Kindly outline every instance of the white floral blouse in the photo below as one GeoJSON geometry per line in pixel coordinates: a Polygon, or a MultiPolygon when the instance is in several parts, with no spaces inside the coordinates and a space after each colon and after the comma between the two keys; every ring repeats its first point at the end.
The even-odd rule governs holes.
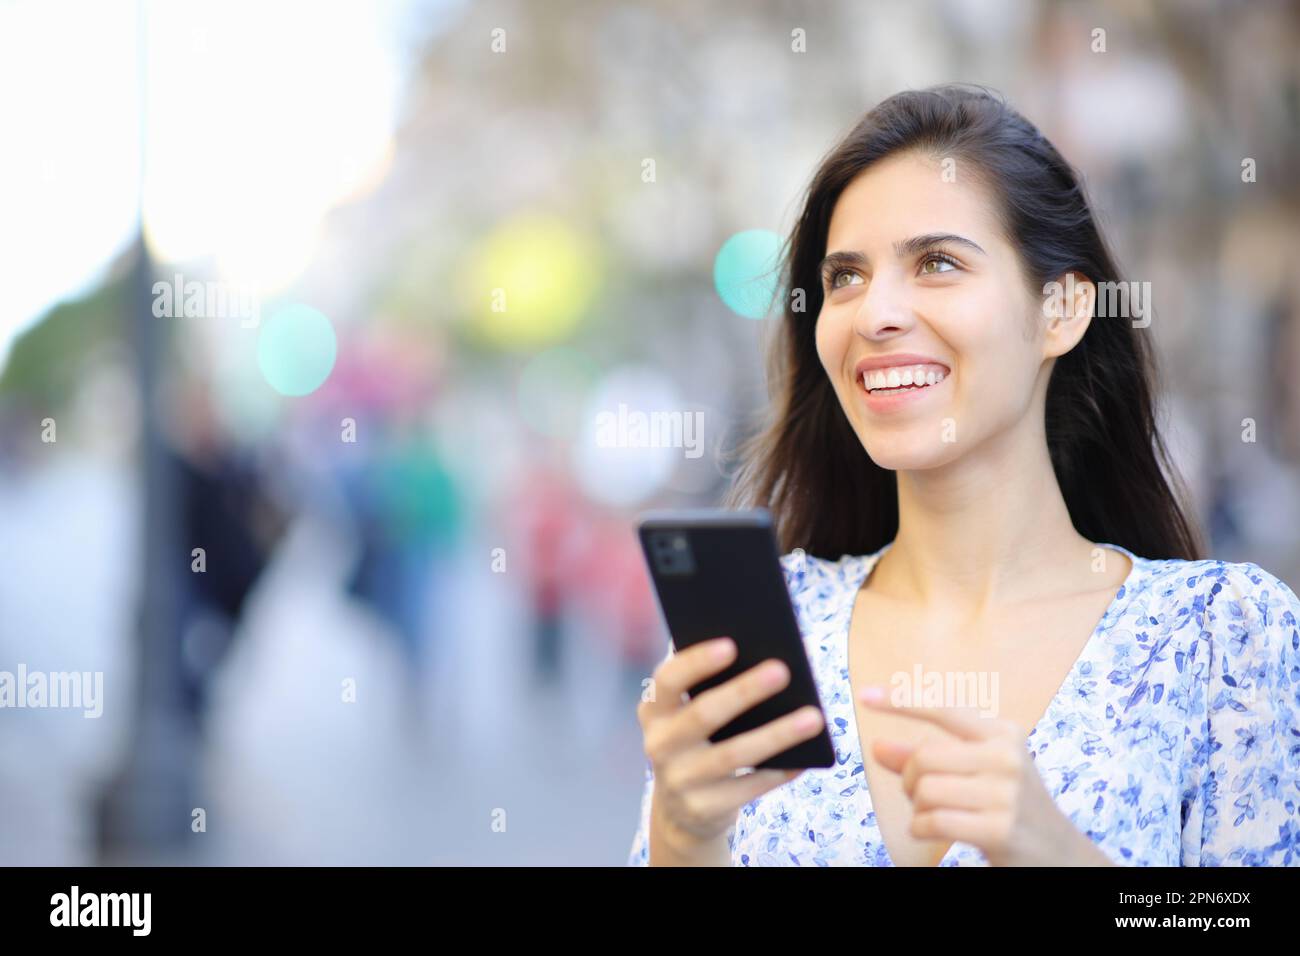
{"type": "MultiPolygon", "coordinates": [[[[1141,558],[1119,545],[1102,544],[1131,558],[1134,566],[1026,743],[1057,806],[1116,864],[1138,866],[1300,866],[1300,600],[1285,583],[1253,563],[1141,558]]],[[[894,865],[885,848],[866,783],[847,664],[847,637],[854,596],[889,543],[874,553],[831,561],[794,553],[781,558],[837,756],[833,768],[813,768],[745,805],[727,834],[733,866],[894,865]]],[[[649,813],[654,777],[647,759],[640,818],[627,863],[647,866],[649,813]]],[[[940,866],[989,865],[979,848],[957,841],[942,859],[940,866]]]]}

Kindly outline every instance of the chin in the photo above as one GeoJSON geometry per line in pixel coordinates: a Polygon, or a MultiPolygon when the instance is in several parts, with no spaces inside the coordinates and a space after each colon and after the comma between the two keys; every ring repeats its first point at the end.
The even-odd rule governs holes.
{"type": "Polygon", "coordinates": [[[861,429],[858,433],[864,449],[875,464],[884,469],[895,471],[920,471],[945,465],[957,457],[955,443],[940,443],[939,438],[939,427],[937,423],[916,423],[894,434],[886,436],[876,431],[866,435],[861,429]]]}

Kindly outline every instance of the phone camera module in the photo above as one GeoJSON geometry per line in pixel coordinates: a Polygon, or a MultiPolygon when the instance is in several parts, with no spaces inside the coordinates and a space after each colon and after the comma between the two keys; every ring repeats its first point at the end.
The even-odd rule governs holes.
{"type": "Polygon", "coordinates": [[[683,575],[693,573],[694,569],[693,555],[686,535],[681,532],[655,532],[650,539],[653,560],[657,572],[666,575],[683,575]]]}

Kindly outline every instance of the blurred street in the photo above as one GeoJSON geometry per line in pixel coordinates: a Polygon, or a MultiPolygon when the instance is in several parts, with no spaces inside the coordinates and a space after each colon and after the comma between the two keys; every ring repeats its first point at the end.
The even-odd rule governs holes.
{"type": "Polygon", "coordinates": [[[622,865],[637,823],[644,761],[635,704],[667,644],[633,528],[641,510],[717,505],[766,400],[763,351],[776,327],[774,264],[819,157],[876,102],[899,90],[959,79],[997,87],[1079,166],[1128,275],[1151,286],[1169,435],[1216,558],[1254,561],[1288,581],[1300,580],[1300,79],[1300,8],[1293,4],[1058,4],[1040,0],[850,3],[383,0],[374,4],[17,0],[0,5],[0,271],[0,673],[103,676],[102,715],[37,699],[0,710],[0,863],[622,865]]]}

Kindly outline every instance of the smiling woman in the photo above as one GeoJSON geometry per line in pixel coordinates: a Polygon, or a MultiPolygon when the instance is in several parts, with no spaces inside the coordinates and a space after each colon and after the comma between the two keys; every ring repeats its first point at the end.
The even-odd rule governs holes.
{"type": "Polygon", "coordinates": [[[898,527],[896,470],[909,462],[908,435],[930,438],[928,454],[955,458],[983,438],[1007,402],[1023,404],[1043,389],[1045,442],[1062,496],[1081,536],[1122,542],[1142,555],[1195,558],[1202,548],[1165,476],[1175,474],[1152,413],[1157,371],[1145,331],[1119,319],[1088,321],[1098,285],[1122,279],[1076,173],[1037,129],[996,95],[982,88],[952,85],[898,94],[877,106],[825,157],[812,181],[787,249],[787,288],[807,290],[805,311],[787,305],[779,344],[772,353],[775,418],[742,450],[744,466],[733,489],[732,503],[768,504],[779,518],[784,544],[826,557],[874,550],[894,538],[898,527]],[[849,366],[827,371],[822,363],[867,357],[878,361],[921,340],[934,361],[952,360],[952,404],[931,408],[937,427],[877,416],[853,391],[849,366]],[[858,494],[837,497],[835,510],[818,507],[818,489],[853,487],[858,494]],[[1043,297],[1042,289],[1069,276],[1074,297],[1043,297]],[[938,420],[951,417],[955,440],[936,444],[938,420]],[[1042,321],[1055,308],[1063,321],[1054,326],[1042,321]]]}
{"type": "MultiPolygon", "coordinates": [[[[996,95],[982,88],[946,86],[892,96],[866,115],[818,167],[788,246],[786,286],[792,293],[772,358],[775,414],[749,444],[728,504],[770,509],[787,553],[783,563],[836,755],[835,766],[773,776],[749,775],[700,730],[752,707],[755,675],[748,671],[687,702],[677,692],[722,669],[691,648],[668,656],[654,674],[663,701],[640,711],[649,756],[641,821],[628,862],[753,865],[1299,865],[1295,739],[1300,737],[1300,598],[1259,565],[1208,560],[1170,482],[1175,473],[1156,425],[1154,365],[1145,326],[1096,311],[1097,291],[1121,280],[1076,173],[1037,129],[996,95]],[[991,676],[997,699],[981,713],[910,686],[914,674],[991,676]]],[[[728,744],[761,755],[791,745],[776,719],[728,744]]]]}

